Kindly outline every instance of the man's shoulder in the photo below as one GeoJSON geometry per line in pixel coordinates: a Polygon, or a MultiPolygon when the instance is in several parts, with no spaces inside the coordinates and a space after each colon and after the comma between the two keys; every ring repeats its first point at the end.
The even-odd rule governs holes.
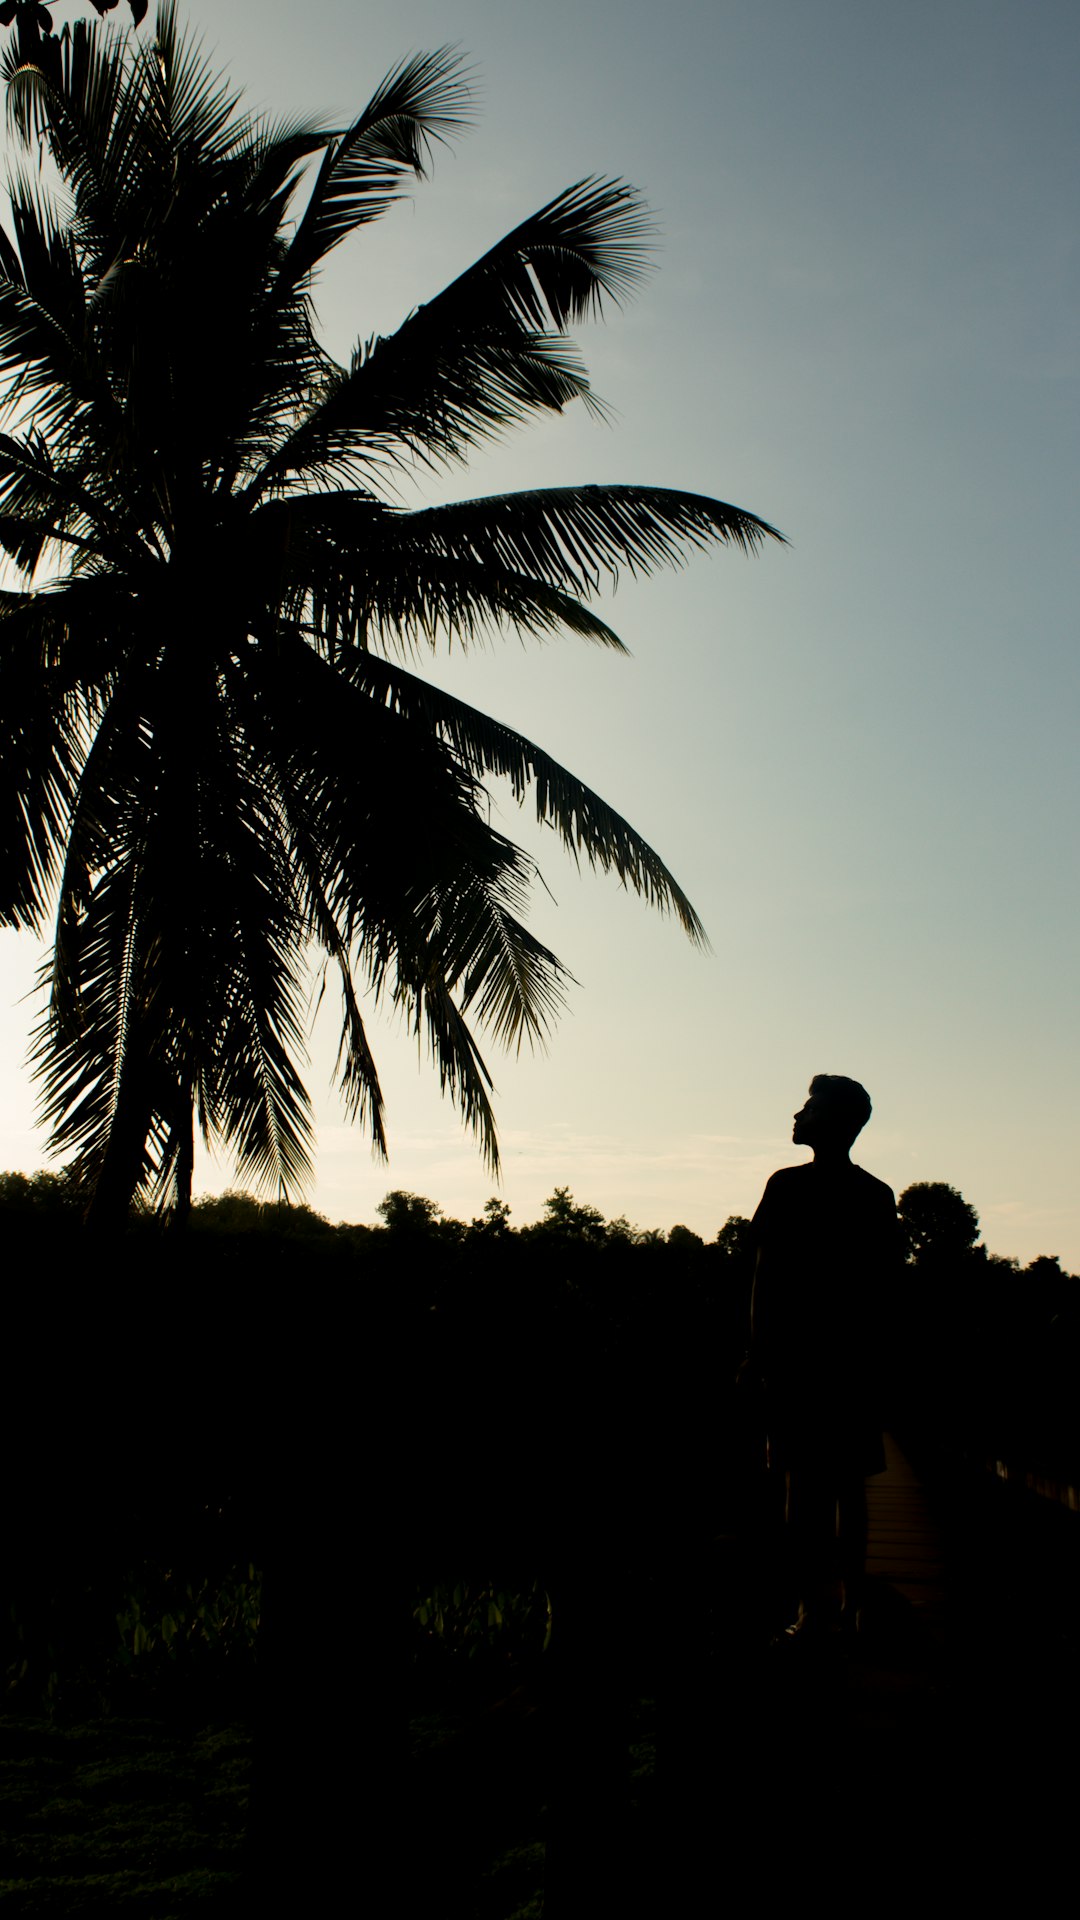
{"type": "Polygon", "coordinates": [[[808,1176],[813,1177],[814,1165],[812,1161],[778,1169],[768,1179],[766,1189],[784,1186],[803,1184],[807,1181],[808,1176]]]}
{"type": "Polygon", "coordinates": [[[781,1209],[786,1213],[791,1205],[796,1204],[800,1193],[805,1194],[813,1191],[813,1163],[804,1163],[776,1170],[768,1179],[754,1219],[757,1223],[774,1215],[781,1209]]]}
{"type": "Polygon", "coordinates": [[[895,1210],[896,1206],[895,1193],[886,1183],[859,1166],[853,1164],[853,1169],[866,1195],[882,1204],[887,1204],[895,1210]]]}

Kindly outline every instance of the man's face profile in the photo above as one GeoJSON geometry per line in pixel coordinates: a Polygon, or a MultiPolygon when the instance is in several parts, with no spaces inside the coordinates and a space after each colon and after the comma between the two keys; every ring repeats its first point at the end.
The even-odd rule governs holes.
{"type": "Polygon", "coordinates": [[[830,1139],[844,1130],[844,1117],[840,1112],[840,1102],[821,1092],[812,1092],[808,1099],[796,1115],[796,1124],[792,1129],[792,1145],[797,1146],[815,1146],[817,1140],[830,1139]]]}
{"type": "Polygon", "coordinates": [[[794,1144],[809,1146],[816,1153],[832,1153],[834,1149],[848,1150],[871,1114],[869,1097],[861,1085],[842,1076],[819,1075],[812,1080],[808,1100],[794,1117],[792,1137],[794,1144]]]}
{"type": "Polygon", "coordinates": [[[827,1132],[827,1109],[830,1103],[819,1095],[811,1094],[794,1118],[792,1137],[793,1144],[812,1146],[821,1135],[824,1121],[827,1132]]]}

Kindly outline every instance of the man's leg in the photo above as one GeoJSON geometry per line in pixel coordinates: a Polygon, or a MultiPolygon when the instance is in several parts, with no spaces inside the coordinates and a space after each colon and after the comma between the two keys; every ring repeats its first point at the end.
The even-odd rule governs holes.
{"type": "Polygon", "coordinates": [[[837,1504],[837,1539],[840,1574],[843,1591],[843,1616],[849,1625],[856,1628],[864,1596],[868,1525],[868,1512],[865,1479],[861,1476],[848,1475],[841,1482],[837,1504]]]}
{"type": "Polygon", "coordinates": [[[798,1602],[797,1626],[819,1626],[826,1623],[832,1606],[835,1573],[837,1496],[835,1484],[830,1475],[810,1467],[794,1467],[788,1470],[786,1516],[798,1602]]]}

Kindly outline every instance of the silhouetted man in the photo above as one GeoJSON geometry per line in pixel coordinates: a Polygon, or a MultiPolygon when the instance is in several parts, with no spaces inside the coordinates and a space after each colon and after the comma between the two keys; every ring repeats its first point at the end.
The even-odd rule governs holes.
{"type": "Polygon", "coordinates": [[[872,1113],[870,1100],[861,1084],[842,1076],[816,1075],[809,1098],[794,1120],[793,1143],[811,1147],[814,1162],[782,1169],[770,1178],[753,1221],[756,1260],[752,1307],[751,1364],[765,1382],[770,1466],[786,1474],[786,1512],[798,1587],[798,1617],[786,1632],[793,1636],[835,1624],[836,1574],[841,1582],[843,1619],[854,1627],[861,1603],[866,1551],[866,1477],[884,1470],[880,1400],[882,1298],[898,1256],[896,1204],[892,1190],[849,1160],[850,1146],[872,1113]]]}

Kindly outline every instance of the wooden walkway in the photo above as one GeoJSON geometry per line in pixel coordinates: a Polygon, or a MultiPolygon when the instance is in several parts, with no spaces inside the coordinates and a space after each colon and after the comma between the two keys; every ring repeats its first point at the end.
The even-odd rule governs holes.
{"type": "Polygon", "coordinates": [[[1080,1715],[1080,1517],[944,1463],[924,1485],[897,1443],[886,1440],[887,1471],[869,1482],[868,1582],[861,1633],[823,1635],[788,1648],[769,1634],[778,1603],[768,1565],[755,1590],[755,1553],[740,1564],[733,1542],[721,1541],[715,1592],[736,1600],[704,1623],[712,1663],[702,1676],[686,1659],[684,1689],[661,1722],[656,1829],[643,1837],[655,1889],[650,1911],[696,1914],[727,1903],[745,1872],[768,1904],[804,1903],[825,1886],[836,1895],[925,1902],[930,1887],[954,1887],[959,1898],[997,1906],[1007,1897],[1052,1900],[1059,1874],[1038,1867],[1058,1849],[1064,1869],[1075,1831],[1075,1731],[1080,1715]]]}
{"type": "Polygon", "coordinates": [[[887,1472],[868,1483],[869,1520],[867,1629],[845,1662],[847,1725],[898,1735],[902,1746],[924,1753],[928,1765],[986,1779],[1017,1802],[1035,1792],[1045,1758],[1073,1738],[1080,1698],[1080,1516],[1057,1503],[967,1472],[924,1486],[896,1443],[886,1436],[887,1472]]]}
{"type": "Polygon", "coordinates": [[[948,1556],[945,1520],[893,1438],[885,1435],[886,1471],[867,1483],[869,1530],[867,1560],[867,1591],[862,1631],[844,1660],[842,1723],[852,1733],[880,1735],[912,1752],[932,1745],[944,1735],[949,1691],[946,1646],[946,1580],[948,1556]]]}
{"type": "Polygon", "coordinates": [[[868,1578],[876,1582],[886,1581],[914,1610],[918,1622],[939,1649],[943,1647],[945,1635],[945,1543],[943,1526],[917,1476],[891,1436],[885,1435],[886,1471],[868,1482],[869,1533],[867,1561],[868,1578]]]}

